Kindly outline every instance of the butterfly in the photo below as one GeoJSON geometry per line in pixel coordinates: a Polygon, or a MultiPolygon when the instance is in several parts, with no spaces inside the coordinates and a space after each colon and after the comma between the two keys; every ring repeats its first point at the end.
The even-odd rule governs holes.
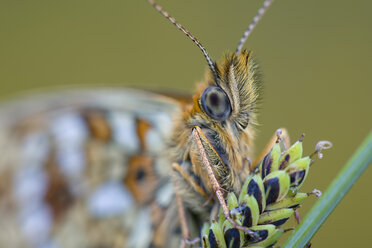
{"type": "Polygon", "coordinates": [[[125,89],[109,89],[67,90],[63,92],[43,94],[3,104],[0,109],[0,128],[2,157],[0,163],[0,208],[1,220],[0,246],[17,247],[176,247],[180,245],[199,245],[191,239],[199,235],[201,223],[206,220],[219,204],[224,205],[224,191],[239,191],[252,166],[254,136],[257,113],[257,103],[260,99],[261,77],[259,68],[251,51],[243,50],[244,42],[273,0],[266,0],[253,21],[243,35],[235,53],[227,55],[219,62],[213,61],[199,41],[157,4],[152,0],[147,0],[151,5],[189,37],[201,50],[209,66],[203,83],[199,84],[192,99],[178,99],[143,91],[125,89]],[[214,165],[206,168],[205,162],[214,165]]]}

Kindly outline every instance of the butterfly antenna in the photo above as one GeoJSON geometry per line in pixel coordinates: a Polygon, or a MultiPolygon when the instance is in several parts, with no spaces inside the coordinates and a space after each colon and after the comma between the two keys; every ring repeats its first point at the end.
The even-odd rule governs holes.
{"type": "Polygon", "coordinates": [[[265,0],[262,7],[258,10],[258,12],[254,18],[253,19],[253,20],[245,31],[241,39],[240,40],[236,50],[236,54],[239,54],[241,51],[244,44],[255,27],[266,11],[272,3],[275,0],[265,0]]]}
{"type": "Polygon", "coordinates": [[[179,23],[167,12],[159,5],[152,0],[147,0],[153,7],[165,17],[187,36],[200,48],[207,61],[208,65],[212,72],[217,83],[218,85],[218,75],[216,70],[214,61],[211,59],[203,45],[186,29],[179,23]]]}

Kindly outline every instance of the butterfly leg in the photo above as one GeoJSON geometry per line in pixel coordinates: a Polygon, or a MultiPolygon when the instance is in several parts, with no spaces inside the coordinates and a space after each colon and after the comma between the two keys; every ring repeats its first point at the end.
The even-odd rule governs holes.
{"type": "Polygon", "coordinates": [[[261,152],[250,166],[250,170],[254,170],[263,159],[266,155],[266,154],[270,152],[271,149],[274,145],[278,139],[282,141],[285,149],[283,150],[286,150],[289,146],[290,148],[290,140],[289,135],[286,129],[284,128],[279,128],[281,129],[277,129],[277,130],[265,147],[261,152]]]}
{"type": "MultiPolygon", "coordinates": [[[[187,224],[185,211],[181,195],[179,194],[177,184],[177,180],[173,173],[173,182],[175,190],[175,195],[180,221],[182,234],[182,238],[180,246],[180,248],[184,248],[188,246],[190,246],[196,243],[201,239],[197,238],[191,240],[190,237],[190,232],[187,224]]],[[[178,163],[173,163],[172,166],[174,170],[178,172],[181,176],[183,176],[186,181],[188,181],[188,183],[194,187],[194,189],[203,195],[207,196],[206,195],[205,191],[186,173],[178,163]]]]}
{"type": "Polygon", "coordinates": [[[205,198],[208,199],[209,197],[207,193],[205,191],[195,180],[195,179],[190,176],[188,172],[183,169],[178,163],[173,163],[172,166],[173,170],[179,173],[193,188],[193,189],[205,198]]]}
{"type": "MultiPolygon", "coordinates": [[[[298,225],[299,225],[301,221],[301,217],[299,211],[299,209],[296,209],[294,212],[294,216],[296,220],[297,224],[298,225]]],[[[310,241],[309,244],[308,242],[304,248],[310,248],[312,245],[310,241]]]]}
{"type": "Polygon", "coordinates": [[[299,225],[301,221],[301,217],[298,209],[297,208],[294,212],[294,216],[298,225],[299,225]]]}
{"type": "Polygon", "coordinates": [[[220,185],[217,180],[212,169],[211,165],[202,142],[201,136],[203,136],[203,140],[207,140],[206,139],[199,127],[195,127],[192,132],[192,134],[200,155],[204,169],[207,174],[211,184],[214,192],[223,210],[225,217],[231,224],[234,228],[241,230],[255,239],[257,236],[254,232],[250,230],[246,227],[238,225],[235,221],[231,218],[229,209],[228,209],[224,196],[223,192],[224,190],[220,185]]]}

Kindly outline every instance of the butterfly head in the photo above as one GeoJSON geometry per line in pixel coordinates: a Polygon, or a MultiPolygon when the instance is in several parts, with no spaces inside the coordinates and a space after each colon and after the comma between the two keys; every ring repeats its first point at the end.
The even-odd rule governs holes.
{"type": "Polygon", "coordinates": [[[225,126],[228,121],[239,132],[245,129],[251,121],[253,125],[256,121],[256,117],[255,113],[257,102],[259,98],[261,85],[260,80],[260,71],[254,58],[251,52],[246,50],[239,54],[227,55],[221,62],[216,64],[216,70],[218,77],[216,81],[212,73],[208,73],[204,85],[200,87],[194,98],[194,104],[195,112],[203,112],[205,118],[225,126]]]}
{"type": "MultiPolygon", "coordinates": [[[[245,168],[246,162],[245,158],[251,156],[252,152],[254,127],[256,123],[256,111],[259,98],[261,85],[260,78],[260,72],[251,51],[244,51],[238,54],[227,55],[223,60],[215,65],[216,71],[218,76],[217,81],[212,72],[207,72],[204,82],[200,84],[194,97],[192,109],[185,114],[183,122],[188,124],[184,130],[194,127],[198,127],[197,130],[203,141],[203,145],[211,162],[218,166],[214,167],[216,175],[222,180],[226,181],[225,187],[230,187],[234,188],[234,182],[238,182],[239,173],[248,172],[249,168],[245,168]]],[[[191,149],[191,156],[193,164],[199,164],[200,156],[198,148],[191,149]]],[[[199,173],[204,174],[201,164],[199,173]]],[[[189,143],[193,143],[192,137],[189,143]]]]}

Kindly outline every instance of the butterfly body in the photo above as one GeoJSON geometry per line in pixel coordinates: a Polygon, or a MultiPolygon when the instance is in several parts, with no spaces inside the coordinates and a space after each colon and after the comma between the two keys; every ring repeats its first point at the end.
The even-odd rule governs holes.
{"type": "Polygon", "coordinates": [[[207,193],[203,195],[194,189],[176,172],[176,176],[187,213],[193,216],[190,226],[194,235],[198,235],[198,223],[207,220],[214,201],[203,207],[203,203],[214,193],[203,167],[191,134],[194,127],[199,127],[215,151],[210,153],[216,163],[214,171],[223,188],[230,191],[238,191],[244,177],[250,172],[246,159],[252,156],[253,127],[247,125],[248,121],[255,122],[254,101],[245,97],[257,99],[259,86],[259,75],[248,75],[256,64],[248,51],[239,56],[233,55],[223,60],[218,68],[221,76],[220,87],[224,87],[229,101],[240,110],[246,100],[251,103],[250,108],[238,111],[233,106],[230,116],[222,123],[211,118],[203,109],[201,97],[206,88],[217,85],[208,71],[205,81],[199,85],[192,101],[188,104],[155,94],[127,89],[121,91],[100,89],[96,90],[70,91],[36,96],[6,105],[0,113],[1,122],[2,150],[7,156],[1,163],[3,181],[7,201],[2,203],[3,213],[14,212],[2,223],[8,223],[3,242],[9,243],[9,233],[13,233],[15,246],[23,247],[55,244],[61,247],[94,247],[98,245],[140,247],[152,245],[156,247],[171,246],[180,241],[181,235],[168,235],[169,230],[180,228],[171,177],[172,171],[171,162],[179,162],[190,176],[197,179],[197,184],[207,193]],[[245,94],[241,97],[232,94],[245,89],[256,95],[245,94]],[[34,209],[41,212],[35,215],[34,209]],[[142,236],[145,229],[148,233],[142,236]]]}

